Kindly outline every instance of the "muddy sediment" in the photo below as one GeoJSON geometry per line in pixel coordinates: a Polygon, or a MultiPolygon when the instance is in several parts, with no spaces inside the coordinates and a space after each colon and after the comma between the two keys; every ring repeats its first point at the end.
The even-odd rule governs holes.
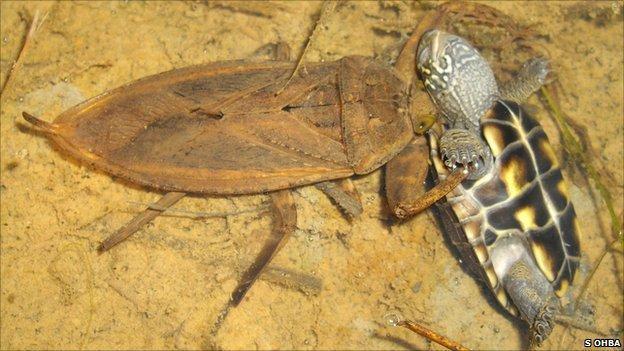
{"type": "MultiPolygon", "coordinates": [[[[1,238],[0,343],[1,349],[162,349],[166,348],[283,349],[380,349],[441,348],[404,329],[386,325],[386,315],[398,312],[474,349],[517,349],[523,346],[523,327],[500,312],[478,283],[463,271],[428,213],[404,222],[393,220],[385,204],[381,171],[354,178],[365,208],[361,217],[349,222],[322,192],[311,186],[294,190],[299,217],[295,234],[245,300],[215,329],[215,324],[238,279],[269,235],[271,220],[266,211],[268,197],[263,195],[222,198],[194,196],[179,201],[170,215],[160,217],[110,252],[98,255],[97,244],[161,195],[112,177],[72,160],[21,121],[22,110],[49,121],[71,106],[133,80],[170,69],[228,59],[267,58],[257,51],[268,43],[287,42],[295,54],[300,53],[319,14],[321,3],[205,2],[1,2],[1,75],[3,87],[36,10],[47,16],[32,38],[2,95],[0,154],[1,238]],[[189,212],[237,214],[196,219],[189,212]]],[[[623,85],[622,2],[540,3],[487,3],[537,32],[542,52],[549,57],[557,74],[561,106],[577,131],[585,135],[593,161],[613,198],[616,212],[621,218],[623,187],[623,85]]],[[[433,4],[390,2],[355,2],[340,5],[324,17],[306,53],[306,61],[331,61],[347,55],[365,55],[389,62],[404,39],[433,4]]],[[[584,175],[577,170],[561,145],[560,129],[536,95],[525,104],[544,127],[561,158],[582,229],[583,259],[578,277],[580,282],[612,237],[608,211],[584,175]]],[[[596,327],[607,334],[622,336],[622,258],[621,249],[607,255],[586,295],[595,310],[596,327]]],[[[599,335],[574,329],[556,328],[544,349],[581,349],[583,340],[599,335]]]]}

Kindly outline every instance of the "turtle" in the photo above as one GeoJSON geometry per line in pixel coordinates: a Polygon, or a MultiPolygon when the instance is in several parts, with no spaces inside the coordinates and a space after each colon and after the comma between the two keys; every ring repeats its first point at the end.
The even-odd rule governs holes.
{"type": "Polygon", "coordinates": [[[445,202],[439,203],[437,216],[443,224],[443,229],[457,248],[462,259],[485,283],[502,307],[529,324],[531,342],[540,345],[552,331],[557,316],[562,315],[562,298],[574,280],[581,254],[579,225],[556,155],[541,125],[521,107],[520,103],[545,83],[549,72],[548,61],[543,58],[534,58],[525,63],[514,79],[500,88],[488,63],[468,41],[456,35],[434,29],[423,35],[417,53],[417,69],[431,98],[440,111],[441,123],[427,133],[430,155],[430,184],[445,182],[451,171],[460,170],[467,174],[466,179],[446,195],[445,202]]]}

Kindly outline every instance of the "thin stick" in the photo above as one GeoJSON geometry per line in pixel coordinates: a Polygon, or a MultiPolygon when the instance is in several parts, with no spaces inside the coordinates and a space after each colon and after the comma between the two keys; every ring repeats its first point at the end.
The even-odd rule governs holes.
{"type": "Polygon", "coordinates": [[[40,13],[38,9],[34,15],[29,27],[28,31],[23,41],[23,43],[18,55],[10,70],[2,87],[0,90],[0,95],[1,97],[15,73],[22,65],[22,59],[37,30],[39,29],[47,17],[48,13],[47,11],[41,20],[40,17],[40,13]]]}
{"type": "Polygon", "coordinates": [[[434,342],[450,350],[457,351],[468,351],[470,350],[459,343],[449,339],[425,327],[413,322],[409,320],[404,320],[397,323],[398,326],[404,327],[424,337],[429,340],[434,342]]]}
{"type": "Polygon", "coordinates": [[[468,175],[468,171],[463,168],[457,168],[444,180],[428,191],[413,203],[408,204],[400,203],[395,206],[394,212],[397,217],[401,219],[414,215],[428,208],[458,186],[468,175]]]}
{"type": "Polygon", "coordinates": [[[577,298],[574,306],[574,310],[576,310],[580,301],[581,301],[584,294],[585,294],[592,279],[601,264],[607,253],[615,248],[617,243],[620,241],[619,238],[617,238],[607,245],[594,265],[591,271],[581,286],[579,294],[577,298]]]}
{"type": "Polygon", "coordinates": [[[297,63],[293,71],[288,79],[284,85],[275,94],[276,97],[281,94],[286,88],[299,70],[302,62],[312,40],[315,36],[317,32],[318,26],[325,13],[330,11],[334,9],[335,5],[334,1],[325,1],[322,6],[319,16],[315,24],[311,34],[308,37],[304,48],[297,60],[297,63]],[[328,3],[332,5],[328,6],[328,3]]]}
{"type": "MultiPolygon", "coordinates": [[[[148,208],[142,212],[121,228],[109,237],[98,247],[98,251],[101,253],[108,250],[119,243],[126,239],[137,231],[142,226],[149,222],[161,214],[163,211],[148,208]]],[[[186,195],[186,193],[180,192],[169,192],[163,196],[160,200],[155,203],[155,205],[164,208],[170,207],[186,195]]]]}

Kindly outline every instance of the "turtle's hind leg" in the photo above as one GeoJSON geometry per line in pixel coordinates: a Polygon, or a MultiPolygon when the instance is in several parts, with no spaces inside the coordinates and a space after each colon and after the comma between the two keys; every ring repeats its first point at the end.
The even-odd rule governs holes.
{"type": "Polygon", "coordinates": [[[527,261],[527,257],[525,256],[514,263],[509,269],[503,280],[505,289],[520,312],[522,318],[530,324],[531,341],[539,346],[550,334],[554,326],[554,319],[559,311],[559,302],[554,293],[551,285],[535,265],[527,261]]]}

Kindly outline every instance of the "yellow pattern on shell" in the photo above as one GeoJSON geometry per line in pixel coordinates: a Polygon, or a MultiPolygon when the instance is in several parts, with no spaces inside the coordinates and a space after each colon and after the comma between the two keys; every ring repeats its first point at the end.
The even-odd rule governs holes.
{"type": "Polygon", "coordinates": [[[560,298],[565,294],[569,286],[569,281],[566,279],[562,279],[560,284],[559,289],[555,290],[555,294],[560,298]]]}
{"type": "Polygon", "coordinates": [[[543,246],[535,242],[530,243],[538,265],[541,270],[549,281],[552,282],[555,280],[555,272],[552,271],[552,263],[550,254],[548,248],[544,248],[543,246]]]}
{"type": "Polygon", "coordinates": [[[546,138],[541,138],[539,142],[539,147],[542,152],[544,158],[548,159],[551,163],[553,168],[558,168],[559,166],[558,159],[551,145],[546,138]]]}
{"type": "Polygon", "coordinates": [[[523,187],[527,184],[526,173],[526,163],[527,162],[516,156],[511,156],[504,165],[502,165],[500,172],[500,177],[502,181],[505,185],[509,197],[514,197],[522,191],[523,187]]]}
{"type": "Polygon", "coordinates": [[[521,226],[523,231],[525,232],[528,230],[537,228],[535,208],[531,206],[525,206],[515,212],[514,216],[521,226]]]}
{"type": "Polygon", "coordinates": [[[498,283],[498,278],[493,268],[491,267],[490,267],[486,269],[486,273],[492,287],[495,287],[498,283]]]}
{"type": "Polygon", "coordinates": [[[473,221],[463,225],[464,231],[468,240],[472,240],[476,238],[481,236],[481,225],[480,221],[473,221]]]}
{"type": "Polygon", "coordinates": [[[506,293],[504,289],[500,288],[496,293],[496,296],[499,302],[502,306],[507,307],[508,303],[507,293],[506,293]]]}
{"type": "Polygon", "coordinates": [[[500,130],[497,126],[489,124],[485,124],[483,128],[483,134],[491,150],[494,157],[498,157],[504,149],[504,140],[502,134],[500,130]]]}
{"type": "Polygon", "coordinates": [[[558,192],[563,195],[566,199],[569,199],[569,195],[568,188],[567,184],[563,178],[559,183],[558,181],[557,188],[558,192]]]}
{"type": "Polygon", "coordinates": [[[477,246],[473,246],[473,248],[475,252],[480,263],[483,264],[488,260],[489,256],[488,252],[485,246],[486,245],[479,245],[477,246]]]}

